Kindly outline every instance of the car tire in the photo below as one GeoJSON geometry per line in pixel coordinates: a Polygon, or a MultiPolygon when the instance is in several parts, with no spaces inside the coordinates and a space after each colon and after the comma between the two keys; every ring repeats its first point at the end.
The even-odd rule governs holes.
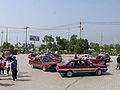
{"type": "Polygon", "coordinates": [[[31,67],[34,68],[35,68],[34,64],[31,64],[31,67]]]}
{"type": "Polygon", "coordinates": [[[73,72],[71,71],[67,71],[66,74],[67,77],[72,77],[73,76],[73,72]]]}
{"type": "Polygon", "coordinates": [[[43,66],[42,68],[44,72],[46,71],[46,67],[43,66]]]}
{"type": "Polygon", "coordinates": [[[101,74],[102,76],[102,70],[98,69],[97,71],[96,69],[96,75],[100,76],[101,74]]]}

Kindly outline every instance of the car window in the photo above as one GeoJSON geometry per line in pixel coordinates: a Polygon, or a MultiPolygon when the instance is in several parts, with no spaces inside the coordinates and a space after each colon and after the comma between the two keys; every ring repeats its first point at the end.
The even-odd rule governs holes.
{"type": "Polygon", "coordinates": [[[39,58],[35,58],[34,61],[40,61],[40,59],[39,58]]]}
{"type": "Polygon", "coordinates": [[[75,61],[74,64],[74,66],[80,66],[80,61],[75,61]]]}
{"type": "Polygon", "coordinates": [[[81,61],[81,65],[84,66],[90,66],[90,63],[88,61],[84,60],[85,61],[81,61]]]}
{"type": "Polygon", "coordinates": [[[80,64],[80,61],[72,61],[67,65],[70,66],[80,66],[81,62],[80,64]]]}
{"type": "Polygon", "coordinates": [[[42,61],[43,62],[49,62],[51,61],[47,58],[43,58],[42,61]]]}

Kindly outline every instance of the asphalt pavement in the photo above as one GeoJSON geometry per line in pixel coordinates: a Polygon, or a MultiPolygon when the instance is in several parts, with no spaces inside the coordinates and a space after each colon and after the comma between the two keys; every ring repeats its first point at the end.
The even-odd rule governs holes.
{"type": "MultiPolygon", "coordinates": [[[[0,75],[0,90],[120,90],[120,70],[115,70],[116,64],[116,58],[115,56],[111,56],[111,58],[112,62],[108,63],[109,67],[108,66],[108,71],[101,76],[91,75],[82,75],[76,76],[69,78],[65,77],[61,77],[59,73],[57,72],[45,72],[40,69],[32,69],[30,65],[28,64],[28,60],[30,60],[26,57],[29,57],[25,54],[20,54],[22,55],[17,55],[18,63],[18,79],[15,81],[12,80],[11,73],[10,76],[7,76],[5,72],[5,75],[0,75]]],[[[64,55],[63,58],[65,59],[69,58],[73,58],[73,57],[68,55],[64,55]]]]}

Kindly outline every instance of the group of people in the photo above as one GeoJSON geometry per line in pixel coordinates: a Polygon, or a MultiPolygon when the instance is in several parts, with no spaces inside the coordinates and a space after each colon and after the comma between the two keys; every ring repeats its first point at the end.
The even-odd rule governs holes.
{"type": "Polygon", "coordinates": [[[17,61],[15,56],[12,56],[10,57],[6,59],[5,59],[2,57],[0,57],[0,76],[1,74],[5,74],[5,73],[4,70],[7,69],[7,73],[6,74],[9,75],[9,71],[11,70],[13,80],[14,82],[17,78],[17,61]]]}

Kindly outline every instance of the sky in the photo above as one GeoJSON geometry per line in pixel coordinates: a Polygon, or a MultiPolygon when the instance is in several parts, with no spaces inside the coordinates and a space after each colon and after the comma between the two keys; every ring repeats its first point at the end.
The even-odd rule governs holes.
{"type": "MultiPolygon", "coordinates": [[[[53,30],[37,29],[28,28],[28,42],[33,42],[29,40],[29,35],[39,36],[40,38],[40,42],[35,41],[37,42],[35,43],[39,45],[45,35],[52,35],[53,37],[60,36],[67,39],[72,35],[75,34],[79,36],[80,29],[79,26],[80,19],[82,23],[82,27],[84,27],[84,29],[82,32],[82,38],[86,39],[90,42],[95,42],[101,44],[113,44],[120,43],[120,17],[120,0],[0,0],[0,38],[2,38],[2,33],[1,33],[3,30],[3,39],[0,39],[2,42],[6,41],[6,30],[7,28],[3,28],[3,26],[11,27],[24,28],[27,26],[29,27],[40,28],[49,28],[64,25],[69,25],[64,27],[66,28],[58,28],[53,30]],[[119,24],[117,25],[106,25],[98,23],[99,24],[91,24],[91,21],[92,22],[119,22],[119,24]],[[90,23],[83,23],[85,22],[90,22],[90,23]],[[77,27],[75,28],[70,28],[72,27],[77,27]],[[72,23],[76,23],[75,25],[72,23]]],[[[14,44],[18,42],[25,43],[25,29],[22,29],[8,28],[8,40],[10,43],[14,44]]]]}

